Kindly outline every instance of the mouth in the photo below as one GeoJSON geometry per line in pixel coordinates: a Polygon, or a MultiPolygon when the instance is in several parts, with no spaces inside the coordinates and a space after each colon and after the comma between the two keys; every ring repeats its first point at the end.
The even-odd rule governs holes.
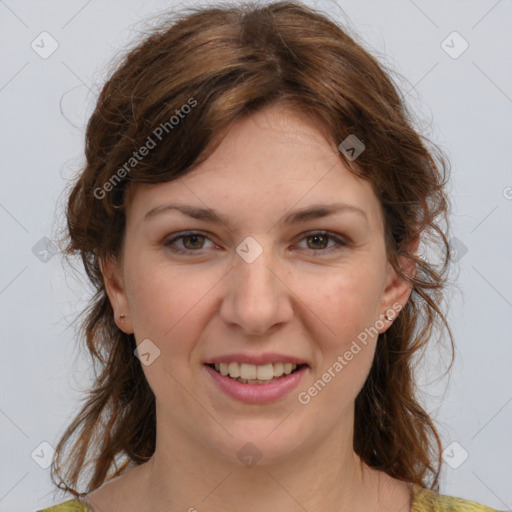
{"type": "Polygon", "coordinates": [[[234,362],[226,363],[212,361],[202,364],[215,388],[236,401],[248,404],[269,404],[290,396],[293,390],[297,388],[302,380],[306,378],[310,365],[301,361],[284,363],[280,362],[256,365],[234,362]]]}
{"type": "Polygon", "coordinates": [[[256,365],[232,362],[230,363],[217,363],[205,364],[219,374],[232,380],[239,383],[253,385],[264,385],[279,381],[295,373],[308,366],[307,364],[283,363],[271,363],[263,365],[256,365]]]}

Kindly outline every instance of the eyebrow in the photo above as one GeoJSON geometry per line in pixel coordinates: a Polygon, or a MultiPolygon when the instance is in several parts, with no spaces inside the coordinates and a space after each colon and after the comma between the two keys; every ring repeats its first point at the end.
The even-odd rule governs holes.
{"type": "MultiPolygon", "coordinates": [[[[281,222],[285,224],[293,224],[321,218],[341,212],[348,212],[355,213],[368,222],[368,217],[365,211],[355,206],[344,203],[338,202],[327,204],[317,204],[296,210],[287,214],[282,218],[281,222]]],[[[146,221],[161,213],[169,211],[176,210],[192,218],[212,222],[216,224],[224,224],[229,227],[229,221],[221,214],[215,210],[210,208],[206,208],[183,204],[167,204],[154,207],[145,214],[144,221],[146,221]]]]}

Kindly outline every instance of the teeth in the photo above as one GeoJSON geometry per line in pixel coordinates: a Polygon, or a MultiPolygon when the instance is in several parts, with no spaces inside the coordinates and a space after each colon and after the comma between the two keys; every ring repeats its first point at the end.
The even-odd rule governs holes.
{"type": "Polygon", "coordinates": [[[281,376],[284,374],[288,375],[297,368],[297,364],[291,363],[273,363],[262,365],[255,365],[243,363],[232,362],[228,364],[226,363],[215,364],[215,369],[223,375],[228,375],[233,378],[239,378],[250,381],[268,381],[281,376]]]}
{"type": "Polygon", "coordinates": [[[228,372],[231,377],[235,378],[240,377],[240,368],[238,364],[236,363],[230,363],[228,367],[228,372]]]}
{"type": "Polygon", "coordinates": [[[244,363],[243,362],[240,366],[240,378],[248,380],[253,380],[257,379],[257,372],[258,368],[257,366],[244,363]]]}

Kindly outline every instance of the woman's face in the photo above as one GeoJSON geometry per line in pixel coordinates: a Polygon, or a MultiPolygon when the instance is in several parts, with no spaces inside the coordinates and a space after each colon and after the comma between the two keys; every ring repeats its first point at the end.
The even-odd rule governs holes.
{"type": "Polygon", "coordinates": [[[216,151],[195,170],[175,181],[150,186],[137,185],[127,208],[124,256],[117,267],[105,265],[108,292],[117,316],[126,314],[122,329],[135,335],[145,375],[157,399],[158,444],[174,449],[186,446],[246,464],[246,454],[262,458],[259,464],[307,453],[327,441],[352,440],[354,402],[370,370],[377,340],[375,333],[385,331],[391,325],[382,316],[394,317],[409,297],[409,286],[397,278],[386,260],[382,211],[369,183],[356,177],[345,166],[339,153],[322,137],[317,125],[281,107],[271,106],[234,124],[216,151]],[[265,382],[275,369],[277,374],[296,359],[308,365],[269,384],[245,384],[216,372],[207,363],[233,363],[228,370],[265,382]],[[333,213],[320,216],[321,205],[333,207],[333,213]],[[194,215],[209,210],[223,220],[216,221],[213,213],[194,215]],[[235,363],[260,363],[258,368],[235,363]],[[192,216],[176,209],[188,209],[192,216]]]}

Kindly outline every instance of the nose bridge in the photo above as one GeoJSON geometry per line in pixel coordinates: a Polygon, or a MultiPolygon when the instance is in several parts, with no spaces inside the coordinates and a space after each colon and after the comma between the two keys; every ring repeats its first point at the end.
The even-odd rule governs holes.
{"type": "Polygon", "coordinates": [[[228,277],[227,291],[223,301],[222,310],[222,316],[227,323],[238,324],[246,333],[261,334],[276,324],[285,322],[291,317],[292,309],[287,292],[287,288],[275,274],[279,275],[278,266],[271,248],[268,244],[263,248],[263,243],[256,242],[254,238],[249,237],[237,247],[237,259],[228,277]]]}

